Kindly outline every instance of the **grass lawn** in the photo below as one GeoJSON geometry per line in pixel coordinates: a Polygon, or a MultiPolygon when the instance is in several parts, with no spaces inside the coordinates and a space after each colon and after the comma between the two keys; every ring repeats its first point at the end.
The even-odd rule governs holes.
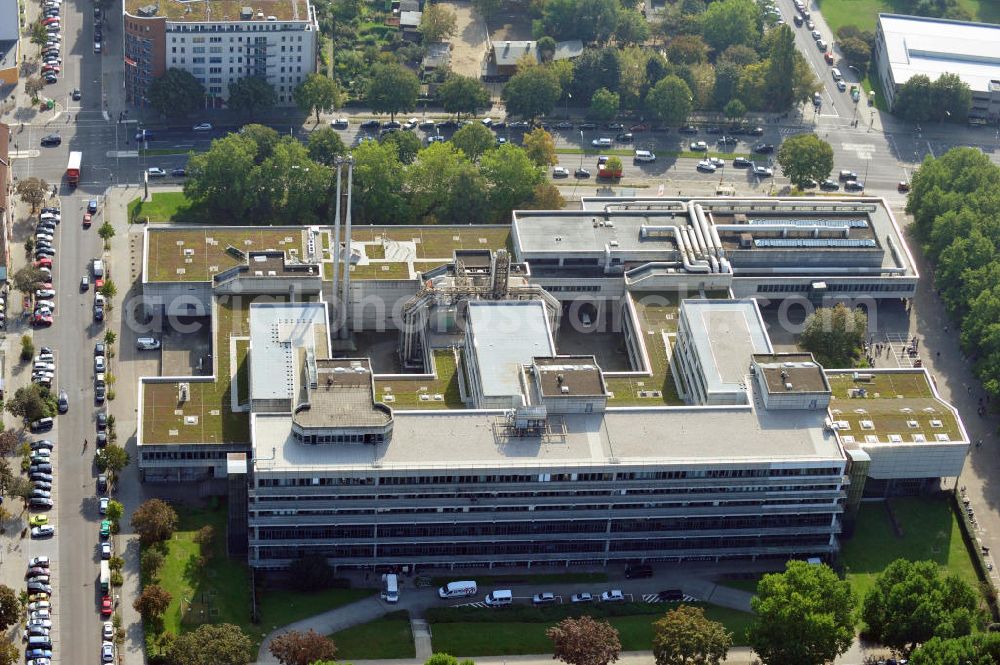
{"type": "MultiPolygon", "coordinates": [[[[833,31],[845,25],[854,25],[863,29],[874,30],[878,13],[907,13],[900,3],[893,0],[817,0],[817,4],[826,21],[833,31]]],[[[994,0],[958,0],[959,6],[968,11],[975,20],[986,22],[1000,22],[1000,4],[994,0]]]]}
{"type": "Polygon", "coordinates": [[[166,543],[165,562],[158,576],[158,583],[171,594],[172,600],[164,616],[164,629],[173,634],[195,629],[202,623],[233,623],[239,625],[258,645],[266,633],[273,629],[335,607],[350,603],[371,595],[375,591],[364,589],[334,589],[308,594],[292,591],[267,591],[259,598],[261,621],[258,625],[250,624],[250,600],[249,571],[245,563],[228,559],[225,554],[225,541],[227,510],[225,502],[220,502],[217,507],[199,508],[175,504],[179,519],[179,526],[172,539],[166,543]],[[216,530],[210,552],[204,552],[195,539],[197,531],[208,524],[216,530]],[[210,554],[206,560],[201,560],[205,554],[210,554]]]}
{"type": "Polygon", "coordinates": [[[129,219],[138,221],[148,217],[150,223],[162,223],[171,221],[178,215],[182,215],[190,211],[190,204],[183,192],[163,192],[152,194],[149,201],[143,202],[139,197],[128,204],[128,213],[129,219]]]}
{"type": "Polygon", "coordinates": [[[336,643],[338,661],[345,662],[362,659],[390,659],[415,657],[415,649],[408,612],[403,610],[387,614],[378,619],[343,630],[328,636],[336,643]]]}
{"type": "MultiPolygon", "coordinates": [[[[554,622],[491,622],[433,623],[432,628],[432,644],[434,652],[445,652],[461,657],[532,654],[543,654],[552,652],[552,645],[545,632],[554,622]]],[[[622,649],[627,651],[652,649],[652,622],[659,618],[660,614],[643,614],[607,618],[609,622],[619,631],[622,649]]],[[[734,646],[746,645],[745,632],[752,618],[751,614],[707,604],[695,603],[705,608],[707,617],[724,624],[734,635],[734,646]]],[[[664,604],[661,611],[665,613],[674,606],[664,604]]]]}
{"type": "Polygon", "coordinates": [[[726,579],[718,580],[717,583],[721,586],[748,592],[755,595],[760,578],[760,576],[750,579],[726,579]]]}
{"type": "Polygon", "coordinates": [[[849,580],[860,599],[873,586],[876,575],[895,559],[932,560],[978,589],[978,579],[968,551],[962,538],[959,525],[946,498],[900,498],[891,502],[903,535],[899,538],[894,534],[884,505],[880,503],[866,503],[861,507],[854,535],[844,543],[842,557],[849,580]]]}

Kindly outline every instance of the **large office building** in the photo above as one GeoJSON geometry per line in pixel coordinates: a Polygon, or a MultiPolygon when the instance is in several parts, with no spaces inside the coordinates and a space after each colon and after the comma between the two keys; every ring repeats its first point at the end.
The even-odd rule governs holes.
{"type": "Polygon", "coordinates": [[[932,82],[943,74],[955,74],[970,87],[972,95],[970,118],[997,121],[1000,117],[1000,25],[893,14],[879,14],[876,30],[876,40],[873,59],[885,96],[891,107],[898,89],[915,75],[926,75],[932,82]]]}
{"type": "Polygon", "coordinates": [[[164,1],[126,0],[123,6],[124,50],[126,100],[137,106],[147,106],[149,86],[172,67],[189,72],[205,87],[207,107],[222,107],[228,97],[230,84],[245,77],[259,77],[274,86],[279,106],[293,106],[292,90],[310,73],[315,72],[319,31],[315,10],[309,0],[261,0],[246,5],[218,0],[164,1]]]}
{"type": "Polygon", "coordinates": [[[629,562],[835,556],[862,497],[932,489],[961,472],[969,441],[955,410],[940,399],[924,369],[858,372],[822,368],[809,353],[777,353],[766,328],[762,299],[875,303],[909,297],[918,277],[892,214],[880,199],[588,199],[582,211],[520,211],[509,226],[225,228],[156,226],[145,231],[142,286],[149,316],[208,322],[199,333],[163,334],[162,365],[173,371],[140,380],[138,462],[145,482],[224,482],[230,494],[230,547],[261,569],[280,569],[301,556],[322,554],[338,567],[468,567],[605,565],[629,562]]]}

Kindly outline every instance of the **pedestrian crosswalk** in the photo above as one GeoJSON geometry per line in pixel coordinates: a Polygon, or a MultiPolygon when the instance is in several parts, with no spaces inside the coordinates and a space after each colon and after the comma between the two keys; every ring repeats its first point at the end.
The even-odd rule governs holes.
{"type": "Polygon", "coordinates": [[[644,594],[641,596],[643,602],[651,603],[668,602],[696,602],[699,600],[692,596],[684,594],[681,599],[668,601],[664,601],[659,594],[644,594]]]}

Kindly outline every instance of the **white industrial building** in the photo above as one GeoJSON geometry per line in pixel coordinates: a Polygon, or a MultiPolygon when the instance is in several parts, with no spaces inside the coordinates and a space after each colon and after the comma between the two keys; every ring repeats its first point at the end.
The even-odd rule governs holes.
{"type": "Polygon", "coordinates": [[[899,88],[915,75],[926,75],[932,82],[945,73],[958,75],[970,88],[972,95],[970,117],[996,121],[1000,116],[1000,25],[893,14],[880,14],[878,18],[873,62],[890,108],[899,88]]]}

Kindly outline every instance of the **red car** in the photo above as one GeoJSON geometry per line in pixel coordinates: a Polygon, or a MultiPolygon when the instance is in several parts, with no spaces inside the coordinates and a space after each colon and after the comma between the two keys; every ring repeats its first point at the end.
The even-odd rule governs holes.
{"type": "Polygon", "coordinates": [[[31,320],[33,325],[40,327],[47,327],[52,325],[53,321],[53,317],[49,314],[34,314],[31,320]]]}
{"type": "Polygon", "coordinates": [[[47,64],[42,67],[42,72],[46,72],[61,73],[61,68],[57,65],[53,65],[47,64]]]}
{"type": "Polygon", "coordinates": [[[44,267],[51,268],[52,266],[52,258],[43,257],[34,262],[34,266],[38,268],[44,267]]]}
{"type": "Polygon", "coordinates": [[[832,53],[828,51],[824,53],[824,58],[827,63],[832,65],[834,62],[834,57],[832,53]]]}
{"type": "Polygon", "coordinates": [[[102,617],[108,617],[112,615],[113,611],[113,607],[112,600],[110,596],[103,596],[101,602],[101,613],[102,617]]]}
{"type": "Polygon", "coordinates": [[[55,23],[59,23],[60,20],[59,17],[48,17],[42,21],[42,25],[49,25],[55,23]]]}
{"type": "Polygon", "coordinates": [[[104,281],[102,277],[96,277],[94,280],[94,284],[95,290],[99,290],[104,284],[104,281]]]}
{"type": "Polygon", "coordinates": [[[92,215],[90,212],[86,212],[83,218],[82,224],[83,228],[90,228],[92,221],[92,215]]]}
{"type": "Polygon", "coordinates": [[[644,124],[637,124],[630,127],[629,131],[634,133],[637,132],[642,132],[649,131],[648,125],[644,124]]]}

